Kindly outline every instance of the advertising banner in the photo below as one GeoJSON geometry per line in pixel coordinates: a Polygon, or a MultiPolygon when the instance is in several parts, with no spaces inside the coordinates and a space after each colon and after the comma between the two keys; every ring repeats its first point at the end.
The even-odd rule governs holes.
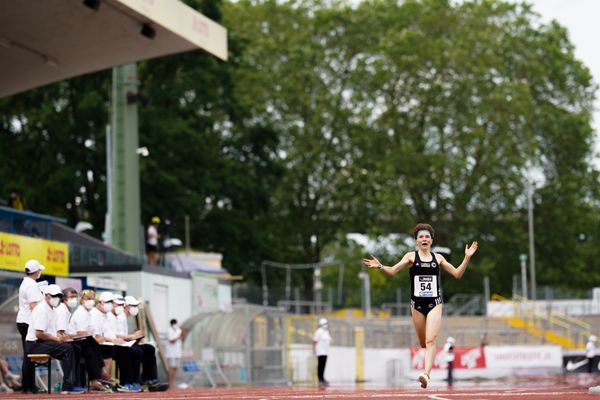
{"type": "MultiPolygon", "coordinates": [[[[454,352],[454,369],[473,369],[486,368],[486,357],[482,347],[476,346],[472,346],[468,347],[455,347],[454,352]]],[[[416,370],[420,370],[424,368],[425,350],[421,348],[410,348],[411,368],[416,370]]],[[[447,367],[446,354],[440,346],[437,350],[433,368],[436,369],[446,369],[447,367]]]]}
{"type": "Polygon", "coordinates": [[[525,368],[554,367],[561,368],[563,363],[562,350],[560,346],[548,345],[542,346],[487,346],[485,349],[485,356],[489,367],[496,368],[525,368]]]}
{"type": "Polygon", "coordinates": [[[0,232],[0,268],[20,272],[24,272],[24,266],[27,261],[31,259],[36,259],[47,268],[43,272],[44,275],[60,276],[68,276],[69,272],[69,259],[68,244],[63,242],[59,242],[0,232]]]}

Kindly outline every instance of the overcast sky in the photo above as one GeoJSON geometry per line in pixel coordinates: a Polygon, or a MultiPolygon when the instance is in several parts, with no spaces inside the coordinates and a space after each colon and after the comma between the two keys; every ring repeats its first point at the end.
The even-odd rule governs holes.
{"type": "MultiPolygon", "coordinates": [[[[534,10],[541,15],[543,22],[548,22],[553,19],[557,20],[560,24],[567,28],[571,41],[575,46],[575,55],[580,60],[590,69],[596,83],[600,82],[600,48],[597,43],[600,36],[600,0],[528,0],[524,2],[533,4],[534,10]]],[[[593,125],[596,132],[596,149],[600,152],[600,102],[596,99],[593,125]]]]}

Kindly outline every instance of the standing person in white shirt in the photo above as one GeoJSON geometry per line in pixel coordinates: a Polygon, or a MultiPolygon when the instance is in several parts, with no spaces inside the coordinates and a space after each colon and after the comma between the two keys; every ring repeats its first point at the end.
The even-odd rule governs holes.
{"type": "Polygon", "coordinates": [[[146,239],[146,247],[147,261],[149,265],[157,265],[158,258],[157,253],[159,248],[159,244],[158,240],[160,236],[158,232],[158,227],[160,223],[160,218],[155,216],[151,220],[151,225],[147,228],[146,239]]]}
{"type": "Polygon", "coordinates": [[[455,344],[455,340],[453,337],[449,336],[444,346],[443,350],[445,354],[445,358],[447,363],[448,385],[451,386],[453,383],[453,369],[455,357],[454,350],[455,344]]]}
{"type": "Polygon", "coordinates": [[[313,350],[318,359],[318,366],[317,370],[318,380],[320,385],[328,385],[328,382],[325,380],[324,375],[329,349],[331,338],[328,328],[328,322],[326,318],[321,318],[319,321],[319,327],[315,332],[313,338],[313,350]]]}
{"type": "MultiPolygon", "coordinates": [[[[102,376],[102,370],[104,366],[102,355],[98,344],[92,337],[77,340],[72,343],[75,351],[75,377],[77,386],[86,386],[87,382],[83,382],[79,361],[83,358],[89,383],[89,391],[95,393],[111,393],[110,389],[102,384],[99,380],[102,376]]],[[[66,340],[79,336],[78,332],[70,329],[71,312],[75,310],[78,306],[77,291],[73,288],[67,288],[62,291],[63,295],[63,302],[56,308],[57,320],[56,324],[58,336],[62,337],[66,340]]]]}
{"type": "Polygon", "coordinates": [[[20,286],[18,295],[19,309],[16,319],[16,324],[22,340],[23,353],[22,372],[22,389],[24,393],[37,393],[38,389],[35,385],[35,368],[31,361],[26,356],[25,345],[28,329],[31,322],[31,313],[35,306],[44,299],[43,295],[36,281],[40,278],[41,274],[45,267],[36,260],[29,260],[25,265],[25,270],[26,274],[20,286]]]}
{"type": "Polygon", "coordinates": [[[71,343],[66,343],[67,339],[57,334],[56,325],[56,313],[55,308],[61,303],[62,293],[58,285],[51,284],[47,287],[44,300],[38,303],[31,313],[31,323],[28,330],[26,338],[26,353],[48,354],[55,358],[60,360],[63,370],[63,376],[62,393],[67,394],[80,394],[85,392],[85,389],[75,386],[75,356],[74,349],[71,343]]]}
{"type": "Polygon", "coordinates": [[[595,344],[597,340],[597,338],[595,335],[591,335],[588,337],[588,341],[586,345],[586,352],[585,352],[588,362],[587,367],[588,365],[588,371],[589,373],[593,373],[594,360],[596,352],[595,350],[596,346],[595,344]]]}
{"type": "Polygon", "coordinates": [[[167,360],[168,362],[168,383],[170,387],[175,387],[177,370],[179,367],[182,354],[182,342],[184,339],[184,333],[181,328],[177,324],[177,319],[171,319],[167,335],[167,342],[165,346],[167,360]]]}

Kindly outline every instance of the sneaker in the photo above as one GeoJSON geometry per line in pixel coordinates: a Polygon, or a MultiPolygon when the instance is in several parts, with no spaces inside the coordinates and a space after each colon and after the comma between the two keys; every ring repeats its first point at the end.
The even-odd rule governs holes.
{"type": "Polygon", "coordinates": [[[114,391],[122,393],[127,393],[131,391],[124,385],[121,385],[117,384],[114,389],[114,391]]]}
{"type": "Polygon", "coordinates": [[[92,393],[111,393],[112,391],[111,389],[103,384],[97,380],[96,381],[90,382],[89,385],[89,392],[92,393]]]}
{"type": "Polygon", "coordinates": [[[72,388],[64,390],[61,391],[61,394],[81,394],[86,393],[86,389],[81,387],[72,387],[72,388]]]}
{"type": "Polygon", "coordinates": [[[420,375],[418,379],[420,383],[422,388],[427,388],[430,378],[427,374],[424,373],[420,375]]]}
{"type": "Polygon", "coordinates": [[[0,385],[0,392],[9,393],[13,393],[14,391],[4,383],[3,383],[1,384],[0,385]]]}
{"type": "Polygon", "coordinates": [[[137,387],[136,385],[132,384],[123,384],[125,385],[121,385],[126,388],[128,392],[137,393],[142,392],[141,387],[137,387]]]}
{"type": "Polygon", "coordinates": [[[165,383],[160,383],[159,381],[159,383],[152,385],[148,385],[147,387],[150,392],[160,392],[167,391],[169,388],[169,384],[165,383]]]}
{"type": "Polygon", "coordinates": [[[109,380],[101,378],[100,378],[96,380],[104,385],[112,388],[118,385],[118,381],[114,379],[109,379],[109,380]]]}

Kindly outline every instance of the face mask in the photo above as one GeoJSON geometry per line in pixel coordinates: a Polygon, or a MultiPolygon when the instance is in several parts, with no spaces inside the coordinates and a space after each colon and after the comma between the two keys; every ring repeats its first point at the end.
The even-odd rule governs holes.
{"type": "Polygon", "coordinates": [[[138,315],[139,311],[140,310],[136,307],[131,307],[129,311],[130,315],[134,316],[138,315]]]}
{"type": "Polygon", "coordinates": [[[94,306],[95,305],[95,301],[92,299],[87,299],[89,300],[85,300],[83,304],[84,306],[87,310],[91,310],[94,306]]]}
{"type": "Polygon", "coordinates": [[[103,305],[104,311],[106,313],[110,313],[112,311],[113,307],[112,303],[104,303],[104,307],[103,305]]]}
{"type": "Polygon", "coordinates": [[[51,297],[50,301],[50,305],[54,308],[56,308],[60,303],[60,298],[56,297],[51,297]]]}
{"type": "Polygon", "coordinates": [[[69,308],[73,309],[76,308],[78,303],[77,298],[71,298],[67,300],[67,304],[69,308]]]}
{"type": "Polygon", "coordinates": [[[116,306],[115,309],[115,314],[118,315],[122,315],[124,312],[124,307],[122,306],[116,306]]]}

